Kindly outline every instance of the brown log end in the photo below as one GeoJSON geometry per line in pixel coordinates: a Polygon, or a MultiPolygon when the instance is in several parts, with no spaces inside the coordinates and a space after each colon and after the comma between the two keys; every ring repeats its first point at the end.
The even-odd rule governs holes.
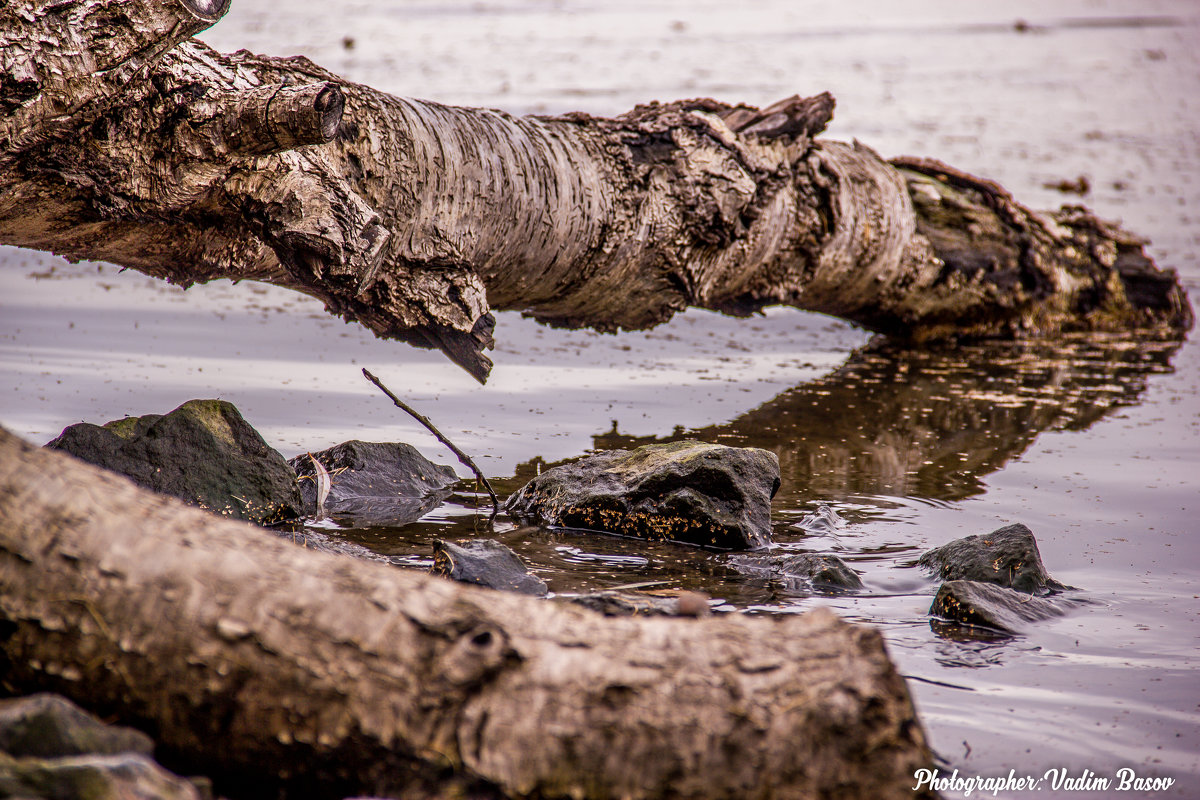
{"type": "Polygon", "coordinates": [[[732,109],[721,115],[730,129],[739,134],[757,136],[768,139],[781,138],[798,139],[802,137],[812,138],[823,131],[831,120],[836,102],[828,91],[812,97],[803,97],[796,95],[781,100],[762,110],[741,106],[732,109]]]}
{"type": "Polygon", "coordinates": [[[1117,224],[1100,219],[1085,207],[1076,205],[1066,205],[1049,215],[1054,221],[1070,230],[1079,247],[1097,262],[1115,273],[1118,285],[1084,299],[1091,301],[1091,307],[1080,307],[1081,316],[1099,320],[1102,328],[1122,326],[1106,323],[1111,315],[1129,326],[1139,328],[1164,328],[1179,332],[1190,330],[1194,323],[1194,312],[1175,269],[1159,267],[1145,251],[1147,241],[1124,230],[1117,224]]]}
{"type": "Polygon", "coordinates": [[[495,316],[488,312],[479,318],[470,332],[466,333],[447,327],[429,328],[421,331],[432,346],[440,350],[455,363],[464,369],[481,384],[485,384],[493,365],[493,361],[482,351],[494,347],[495,316]]]}
{"type": "Polygon", "coordinates": [[[345,102],[341,89],[335,83],[324,81],[299,86],[269,85],[246,90],[222,92],[189,111],[195,123],[208,130],[210,135],[230,153],[243,156],[260,156],[283,152],[307,145],[325,144],[333,140],[341,123],[345,102]]]}
{"type": "MultiPolygon", "coordinates": [[[[940,283],[961,282],[987,286],[1009,311],[993,303],[994,321],[978,310],[972,315],[976,324],[968,330],[953,316],[949,318],[954,335],[1015,336],[1052,334],[1065,331],[1153,330],[1179,334],[1192,328],[1195,317],[1176,270],[1157,266],[1145,249],[1148,242],[1076,205],[1066,205],[1056,212],[1040,213],[1027,210],[995,182],[966,173],[934,159],[903,157],[889,161],[905,176],[917,218],[917,229],[927,240],[943,267],[940,283]]],[[[917,334],[933,332],[943,320],[931,318],[917,334]]]]}

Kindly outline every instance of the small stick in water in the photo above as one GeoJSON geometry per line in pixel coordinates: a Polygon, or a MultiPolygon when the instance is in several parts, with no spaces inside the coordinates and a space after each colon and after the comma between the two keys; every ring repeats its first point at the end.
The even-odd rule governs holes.
{"type": "Polygon", "coordinates": [[[381,383],[379,379],[364,367],[362,371],[366,378],[376,386],[399,408],[406,412],[424,426],[455,454],[459,461],[472,470],[475,475],[487,490],[491,498],[493,509],[489,522],[494,520],[499,511],[499,504],[497,496],[488,480],[470,457],[456,446],[447,438],[425,417],[402,401],[381,383]]]}

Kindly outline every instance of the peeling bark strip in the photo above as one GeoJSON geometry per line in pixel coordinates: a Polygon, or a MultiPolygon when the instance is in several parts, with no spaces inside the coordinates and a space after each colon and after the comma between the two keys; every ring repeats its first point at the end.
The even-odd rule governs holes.
{"type": "Polygon", "coordinates": [[[264,280],[317,296],[334,313],[368,326],[375,334],[442,350],[482,382],[489,373],[494,309],[520,309],[548,323],[610,330],[653,326],[690,304],[742,315],[776,302],[837,315],[876,330],[915,339],[1191,326],[1191,310],[1172,270],[1158,270],[1144,253],[1143,242],[1077,207],[1042,216],[1021,207],[999,187],[931,161],[905,160],[890,165],[865,146],[813,140],[832,116],[833,97],[789,98],[763,110],[702,100],[647,105],[610,120],[578,114],[537,118],[396,98],[327,73],[306,60],[217,53],[188,37],[223,14],[228,0],[24,0],[0,14],[0,242],[118,263],[185,286],[216,278],[264,280]]]}
{"type": "Polygon", "coordinates": [[[931,760],[905,686],[889,661],[878,633],[818,610],[797,618],[607,619],[585,610],[473,587],[387,566],[309,551],[250,526],[235,523],[140,489],[127,480],[55,452],[32,447],[0,429],[0,665],[10,691],[57,690],[92,708],[120,709],[125,722],[140,721],[171,751],[193,754],[208,771],[245,769],[342,791],[410,796],[464,784],[475,796],[616,797],[639,798],[818,797],[909,798],[912,773],[931,760]]]}

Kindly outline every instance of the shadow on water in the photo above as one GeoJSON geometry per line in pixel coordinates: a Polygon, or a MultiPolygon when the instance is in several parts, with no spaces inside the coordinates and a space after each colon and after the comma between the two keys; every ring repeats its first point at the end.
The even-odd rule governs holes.
{"type": "MultiPolygon", "coordinates": [[[[957,501],[984,492],[983,479],[1026,451],[1043,431],[1083,430],[1118,409],[1138,403],[1151,375],[1168,373],[1180,340],[1112,335],[1081,335],[1046,341],[972,343],[952,346],[902,347],[879,340],[855,352],[843,366],[823,378],[794,388],[729,422],[660,436],[633,437],[619,433],[619,423],[592,438],[597,451],[687,438],[768,449],[779,455],[782,485],[773,502],[777,541],[790,550],[814,546],[818,540],[793,526],[808,505],[833,502],[851,523],[867,521],[897,503],[913,500],[940,503],[957,501]]],[[[314,545],[349,549],[406,567],[429,568],[432,539],[492,535],[513,547],[557,592],[581,592],[641,581],[664,581],[676,588],[701,589],[738,605],[783,608],[789,600],[775,586],[757,585],[727,573],[712,554],[679,546],[499,524],[494,535],[486,531],[487,497],[465,481],[445,505],[407,527],[311,531],[314,545]]],[[[916,557],[911,545],[852,536],[837,540],[837,553],[854,564],[916,557]]],[[[512,476],[492,479],[502,498],[553,464],[537,458],[521,464],[512,476]]]]}

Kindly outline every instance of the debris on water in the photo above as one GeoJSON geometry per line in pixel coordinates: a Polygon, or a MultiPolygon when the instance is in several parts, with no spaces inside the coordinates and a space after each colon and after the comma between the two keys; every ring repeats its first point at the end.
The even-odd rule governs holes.
{"type": "Polygon", "coordinates": [[[564,561],[579,564],[593,562],[619,567],[646,567],[649,563],[649,559],[643,556],[637,555],[611,554],[599,554],[587,552],[578,547],[562,545],[555,548],[556,552],[562,555],[564,561]]]}
{"type": "Polygon", "coordinates": [[[846,526],[846,521],[831,507],[825,503],[819,503],[816,510],[806,515],[791,526],[803,530],[808,533],[818,535],[833,533],[846,526]]]}
{"type": "Polygon", "coordinates": [[[1049,189],[1053,189],[1063,193],[1072,194],[1076,194],[1082,196],[1087,195],[1090,191],[1091,185],[1089,179],[1085,176],[1081,175],[1074,180],[1063,180],[1047,182],[1043,183],[1043,187],[1049,189]]]}
{"type": "Polygon", "coordinates": [[[331,479],[328,471],[312,453],[308,451],[307,455],[310,460],[315,471],[316,487],[316,510],[315,519],[319,521],[325,518],[325,504],[331,489],[331,479]]]}

